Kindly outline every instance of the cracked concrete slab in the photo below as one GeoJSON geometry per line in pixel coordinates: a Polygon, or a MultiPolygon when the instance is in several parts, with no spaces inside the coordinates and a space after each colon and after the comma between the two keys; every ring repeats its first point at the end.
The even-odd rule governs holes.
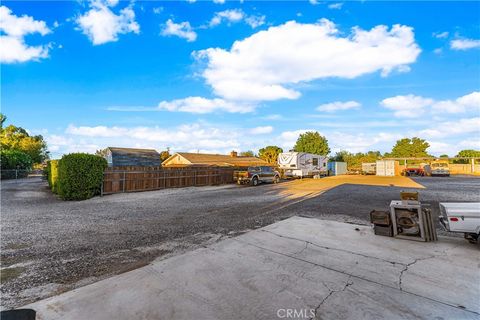
{"type": "Polygon", "coordinates": [[[442,238],[436,243],[425,243],[375,236],[369,227],[308,218],[293,217],[284,221],[177,256],[153,262],[149,265],[27,306],[37,310],[40,319],[286,319],[288,310],[294,310],[289,318],[304,319],[312,318],[325,319],[480,319],[480,310],[476,298],[480,282],[478,249],[462,239],[442,238]]]}

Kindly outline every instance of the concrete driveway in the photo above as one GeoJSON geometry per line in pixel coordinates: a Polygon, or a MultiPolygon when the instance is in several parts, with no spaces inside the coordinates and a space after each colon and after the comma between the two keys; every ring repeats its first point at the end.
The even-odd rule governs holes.
{"type": "Polygon", "coordinates": [[[310,218],[292,217],[284,221],[171,258],[156,261],[147,266],[26,306],[38,311],[39,319],[293,319],[480,319],[480,307],[478,300],[480,254],[478,247],[462,239],[443,237],[436,243],[426,243],[375,236],[370,227],[310,218]]]}

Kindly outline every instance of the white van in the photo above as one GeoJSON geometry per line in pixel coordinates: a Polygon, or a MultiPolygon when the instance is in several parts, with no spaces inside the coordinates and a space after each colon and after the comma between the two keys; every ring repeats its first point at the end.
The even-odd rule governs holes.
{"type": "Polygon", "coordinates": [[[302,152],[288,152],[279,154],[278,159],[278,164],[279,168],[285,171],[285,176],[290,177],[301,177],[299,178],[327,175],[327,167],[328,157],[324,156],[318,155],[302,152]]]}

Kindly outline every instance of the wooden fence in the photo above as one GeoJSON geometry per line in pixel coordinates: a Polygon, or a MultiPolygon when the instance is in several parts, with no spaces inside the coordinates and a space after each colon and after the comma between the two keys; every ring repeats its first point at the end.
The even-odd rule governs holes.
{"type": "Polygon", "coordinates": [[[184,187],[215,185],[233,183],[233,168],[192,167],[180,168],[146,167],[116,167],[105,169],[101,195],[128,192],[134,192],[184,187]]]}

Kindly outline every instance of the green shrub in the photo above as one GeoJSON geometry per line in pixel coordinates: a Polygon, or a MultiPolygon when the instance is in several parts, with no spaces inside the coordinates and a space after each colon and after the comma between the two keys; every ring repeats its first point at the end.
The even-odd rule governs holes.
{"type": "Polygon", "coordinates": [[[46,175],[48,183],[53,193],[57,193],[58,192],[57,188],[58,180],[58,166],[59,160],[51,160],[47,162],[47,166],[44,171],[44,175],[46,175]]]}
{"type": "Polygon", "coordinates": [[[20,178],[26,177],[33,164],[32,160],[29,155],[21,151],[13,149],[6,150],[2,149],[1,152],[1,179],[20,178]]]}
{"type": "Polygon", "coordinates": [[[13,149],[7,150],[1,150],[1,170],[11,170],[15,169],[24,170],[30,170],[33,164],[32,160],[29,155],[21,151],[13,149]]]}
{"type": "Polygon", "coordinates": [[[100,193],[104,170],[107,168],[107,161],[102,157],[94,155],[82,153],[71,153],[73,154],[64,155],[58,163],[58,177],[56,186],[56,190],[62,199],[67,200],[82,200],[90,198],[100,193]]]}

